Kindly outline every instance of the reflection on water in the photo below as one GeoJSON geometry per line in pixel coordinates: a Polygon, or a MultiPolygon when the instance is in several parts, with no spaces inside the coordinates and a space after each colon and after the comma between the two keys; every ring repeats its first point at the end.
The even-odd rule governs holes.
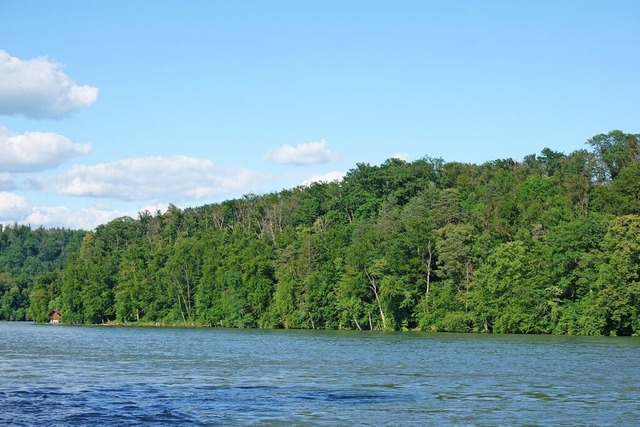
{"type": "Polygon", "coordinates": [[[5,425],[208,425],[529,425],[635,425],[640,423],[640,361],[637,356],[640,345],[639,339],[392,333],[131,328],[47,326],[22,323],[0,323],[0,424],[5,425]]]}

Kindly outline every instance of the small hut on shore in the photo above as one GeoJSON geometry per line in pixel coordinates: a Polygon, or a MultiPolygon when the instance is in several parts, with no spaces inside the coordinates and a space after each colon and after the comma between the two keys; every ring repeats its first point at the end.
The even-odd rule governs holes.
{"type": "Polygon", "coordinates": [[[48,323],[55,324],[59,324],[61,319],[61,315],[60,310],[52,310],[50,314],[50,322],[48,323]]]}

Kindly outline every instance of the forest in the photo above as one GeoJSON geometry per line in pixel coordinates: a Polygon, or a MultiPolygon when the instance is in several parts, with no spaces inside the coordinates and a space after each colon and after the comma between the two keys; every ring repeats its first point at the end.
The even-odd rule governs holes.
{"type": "Polygon", "coordinates": [[[90,231],[37,228],[15,224],[0,228],[0,319],[47,322],[51,311],[59,308],[64,324],[198,325],[218,327],[436,331],[630,336],[640,334],[640,135],[615,131],[591,137],[583,149],[567,154],[546,148],[519,161],[503,159],[476,165],[426,157],[410,162],[392,158],[380,165],[358,164],[339,182],[311,184],[264,195],[248,194],[241,198],[182,210],[172,204],[166,212],[140,212],[137,218],[121,217],[90,231]]]}

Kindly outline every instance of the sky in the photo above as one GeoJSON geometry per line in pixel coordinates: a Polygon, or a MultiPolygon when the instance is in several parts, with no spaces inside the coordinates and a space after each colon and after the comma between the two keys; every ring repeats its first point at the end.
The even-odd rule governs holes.
{"type": "Polygon", "coordinates": [[[590,137],[616,129],[640,134],[640,1],[634,0],[494,1],[490,0],[350,1],[192,1],[0,0],[0,223],[90,230],[117,217],[166,209],[170,203],[182,208],[219,202],[251,193],[264,194],[316,181],[339,179],[358,163],[380,164],[393,156],[410,162],[427,156],[451,162],[480,163],[508,157],[518,161],[547,147],[566,153],[585,148],[590,137]]]}

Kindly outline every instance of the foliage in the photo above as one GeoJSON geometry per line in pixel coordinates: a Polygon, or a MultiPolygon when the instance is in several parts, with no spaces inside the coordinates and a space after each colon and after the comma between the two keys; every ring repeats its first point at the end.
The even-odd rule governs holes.
{"type": "Polygon", "coordinates": [[[34,229],[26,225],[13,224],[5,226],[0,225],[0,320],[18,320],[33,319],[47,322],[50,310],[59,309],[60,282],[57,278],[60,271],[66,264],[70,255],[77,252],[85,232],[58,228],[50,229],[39,228],[34,229]]]}
{"type": "Polygon", "coordinates": [[[586,143],[593,149],[564,154],[545,147],[539,155],[527,155],[522,162],[504,158],[479,165],[452,163],[426,157],[413,162],[391,159],[378,166],[358,163],[341,182],[318,183],[260,196],[254,195],[184,210],[171,205],[165,213],[142,212],[137,219],[119,218],[88,233],[37,229],[16,225],[5,227],[0,234],[0,318],[47,320],[51,309],[61,309],[64,323],[132,322],[166,324],[191,324],[230,327],[384,330],[420,329],[429,331],[614,335],[640,335],[640,136],[615,131],[594,136],[586,143]]]}

